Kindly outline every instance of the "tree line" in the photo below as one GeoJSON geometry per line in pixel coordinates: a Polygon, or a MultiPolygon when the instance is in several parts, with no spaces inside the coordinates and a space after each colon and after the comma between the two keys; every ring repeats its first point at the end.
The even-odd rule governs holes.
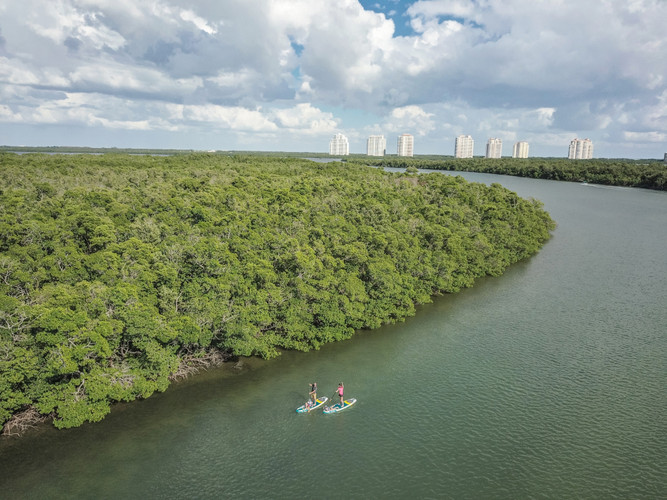
{"type": "Polygon", "coordinates": [[[306,160],[237,155],[227,156],[200,153],[178,156],[4,154],[0,154],[0,364],[0,426],[26,412],[53,417],[56,427],[65,428],[104,418],[113,402],[134,400],[165,390],[175,375],[212,355],[273,357],[282,349],[311,350],[325,343],[349,338],[355,330],[375,328],[413,315],[417,304],[429,302],[433,296],[471,286],[477,277],[501,274],[510,264],[536,253],[549,237],[554,223],[538,201],[523,199],[498,184],[488,186],[441,174],[413,175],[342,163],[317,164],[306,160]]]}
{"type": "Polygon", "coordinates": [[[357,158],[348,161],[355,163],[384,167],[402,168],[433,169],[453,171],[465,171],[575,182],[585,182],[608,185],[645,188],[659,190],[667,190],[667,166],[662,161],[652,160],[603,159],[573,160],[555,158],[531,158],[527,159],[509,158],[492,159],[483,158],[423,157],[421,158],[370,158],[362,160],[357,158]]]}

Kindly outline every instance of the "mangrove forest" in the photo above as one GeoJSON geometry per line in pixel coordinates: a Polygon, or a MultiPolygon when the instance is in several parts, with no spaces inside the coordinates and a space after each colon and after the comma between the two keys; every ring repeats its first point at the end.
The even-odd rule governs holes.
{"type": "Polygon", "coordinates": [[[429,170],[464,171],[574,182],[584,182],[597,184],[663,190],[667,190],[667,164],[661,161],[655,160],[603,159],[573,160],[558,158],[502,158],[496,159],[479,157],[475,158],[431,157],[426,156],[417,158],[394,157],[361,159],[357,157],[348,161],[381,167],[425,169],[429,170]]]}
{"type": "Polygon", "coordinates": [[[393,173],[348,162],[319,163],[293,158],[195,153],[175,156],[0,154],[0,425],[13,429],[22,418],[51,418],[58,429],[103,419],[114,402],[136,400],[166,389],[171,381],[215,360],[244,356],[273,357],[283,349],[310,350],[329,342],[347,339],[358,329],[371,329],[414,315],[415,306],[472,285],[477,277],[499,275],[511,264],[535,254],[548,239],[555,225],[538,200],[525,200],[498,184],[489,186],[438,173],[423,174],[393,173]]]}

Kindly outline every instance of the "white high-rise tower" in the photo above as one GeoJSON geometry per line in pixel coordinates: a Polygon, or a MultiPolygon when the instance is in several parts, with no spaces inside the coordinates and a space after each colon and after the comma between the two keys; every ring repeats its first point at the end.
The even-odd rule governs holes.
{"type": "Polygon", "coordinates": [[[592,142],[589,138],[583,139],[579,139],[575,138],[570,143],[568,155],[568,159],[591,159],[593,154],[593,147],[592,142]]]}
{"type": "Polygon", "coordinates": [[[455,156],[458,158],[473,158],[474,139],[469,135],[461,135],[456,138],[455,145],[455,156]]]}
{"type": "Polygon", "coordinates": [[[524,141],[519,141],[514,144],[513,151],[513,158],[528,158],[529,150],[529,144],[524,141]]]}
{"type": "Polygon", "coordinates": [[[414,139],[412,135],[408,134],[403,134],[398,137],[397,146],[397,156],[407,156],[412,157],[413,153],[414,139]]]}
{"type": "Polygon", "coordinates": [[[334,135],[330,141],[329,148],[329,154],[333,156],[338,156],[349,155],[349,143],[347,137],[344,135],[339,133],[334,135]]]}
{"type": "Polygon", "coordinates": [[[486,150],[486,158],[501,158],[502,154],[502,140],[498,138],[490,138],[487,143],[486,150]]]}
{"type": "Polygon", "coordinates": [[[367,143],[367,156],[384,156],[386,151],[386,141],[384,135],[373,135],[368,138],[367,143]]]}

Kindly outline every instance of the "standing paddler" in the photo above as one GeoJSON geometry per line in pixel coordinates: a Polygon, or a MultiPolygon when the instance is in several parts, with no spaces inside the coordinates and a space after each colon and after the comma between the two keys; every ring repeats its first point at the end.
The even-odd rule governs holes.
{"type": "Polygon", "coordinates": [[[338,396],[340,397],[340,403],[341,409],[344,405],[344,386],[342,382],[340,382],[337,389],[338,396]]]}
{"type": "Polygon", "coordinates": [[[309,396],[313,403],[314,404],[318,403],[317,402],[317,384],[314,382],[310,384],[310,389],[309,396]]]}

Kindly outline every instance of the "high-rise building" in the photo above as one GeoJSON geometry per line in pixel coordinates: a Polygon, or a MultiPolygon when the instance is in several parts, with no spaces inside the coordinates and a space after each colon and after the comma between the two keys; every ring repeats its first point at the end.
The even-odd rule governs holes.
{"type": "Polygon", "coordinates": [[[386,141],[384,135],[373,135],[368,138],[367,143],[367,156],[384,156],[386,151],[386,141]]]}
{"type": "Polygon", "coordinates": [[[397,156],[408,156],[412,157],[413,153],[414,139],[412,135],[408,134],[403,134],[398,137],[397,148],[397,156]]]}
{"type": "Polygon", "coordinates": [[[593,154],[593,145],[591,140],[587,138],[585,139],[579,139],[575,138],[570,143],[568,155],[568,159],[591,159],[593,154]]]}
{"type": "Polygon", "coordinates": [[[344,135],[339,133],[334,135],[330,141],[329,148],[329,154],[333,156],[338,156],[349,155],[349,143],[347,137],[344,135]]]}
{"type": "Polygon", "coordinates": [[[514,144],[512,158],[528,158],[529,152],[529,144],[524,141],[519,141],[514,144]]]}
{"type": "Polygon", "coordinates": [[[473,158],[474,141],[470,135],[461,135],[456,138],[455,145],[455,156],[458,158],[473,158]]]}
{"type": "Polygon", "coordinates": [[[486,158],[501,158],[502,154],[502,140],[498,138],[490,138],[487,143],[486,150],[486,158]]]}

